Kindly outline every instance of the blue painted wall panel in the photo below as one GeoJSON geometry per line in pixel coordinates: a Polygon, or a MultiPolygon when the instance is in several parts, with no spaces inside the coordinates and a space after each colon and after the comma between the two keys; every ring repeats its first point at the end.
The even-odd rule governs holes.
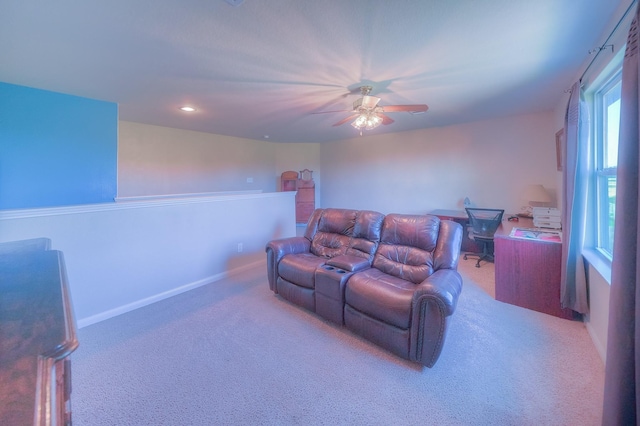
{"type": "Polygon", "coordinates": [[[0,83],[0,209],[13,209],[112,202],[117,192],[117,104],[4,83],[0,83]]]}

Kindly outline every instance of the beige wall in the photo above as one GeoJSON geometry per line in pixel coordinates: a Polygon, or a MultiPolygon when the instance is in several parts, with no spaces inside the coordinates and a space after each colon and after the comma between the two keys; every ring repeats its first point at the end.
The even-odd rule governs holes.
{"type": "Polygon", "coordinates": [[[586,316],[585,323],[596,348],[604,362],[606,359],[606,354],[608,327],[609,301],[610,295],[610,284],[591,264],[588,268],[589,284],[589,295],[590,313],[586,316]]]}
{"type": "Polygon", "coordinates": [[[423,213],[437,208],[462,209],[465,196],[477,207],[492,207],[503,208],[508,212],[516,213],[521,208],[520,193],[527,184],[543,184],[555,197],[557,181],[556,177],[555,132],[552,111],[543,113],[508,117],[453,126],[400,133],[362,137],[321,145],[320,152],[323,176],[321,198],[324,207],[343,207],[376,210],[385,213],[423,213]]]}
{"type": "Polygon", "coordinates": [[[274,144],[264,142],[184,130],[120,121],[119,125],[118,154],[118,197],[210,192],[260,190],[264,192],[276,192],[276,183],[273,177],[276,155],[274,144]]]}
{"type": "Polygon", "coordinates": [[[499,207],[515,213],[521,206],[519,194],[527,184],[541,183],[555,196],[556,189],[555,129],[552,112],[537,113],[446,127],[383,135],[375,135],[322,144],[297,144],[256,141],[122,121],[119,125],[119,148],[118,197],[228,191],[257,190],[271,192],[279,190],[279,178],[282,171],[311,169],[316,183],[316,206],[321,207],[361,208],[389,212],[418,213],[437,208],[462,208],[463,197],[469,197],[474,205],[482,207],[499,207]],[[250,176],[254,183],[246,183],[250,176]]]}

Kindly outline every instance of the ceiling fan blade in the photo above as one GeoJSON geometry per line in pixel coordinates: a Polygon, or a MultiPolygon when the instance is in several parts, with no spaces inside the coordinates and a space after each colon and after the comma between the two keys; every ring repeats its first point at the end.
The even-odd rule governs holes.
{"type": "Polygon", "coordinates": [[[428,106],[425,104],[418,104],[414,105],[387,105],[382,107],[384,112],[424,112],[428,110],[428,106]]]}
{"type": "Polygon", "coordinates": [[[358,114],[353,114],[341,120],[334,124],[333,123],[333,127],[339,126],[355,118],[358,114]]]}
{"type": "Polygon", "coordinates": [[[323,114],[328,113],[345,112],[352,112],[352,110],[350,109],[344,109],[342,110],[335,110],[323,111],[313,112],[310,114],[323,114]]]}
{"type": "Polygon", "coordinates": [[[392,124],[395,120],[392,119],[388,116],[382,113],[378,113],[378,117],[379,115],[382,119],[382,123],[383,125],[387,125],[392,124]]]}

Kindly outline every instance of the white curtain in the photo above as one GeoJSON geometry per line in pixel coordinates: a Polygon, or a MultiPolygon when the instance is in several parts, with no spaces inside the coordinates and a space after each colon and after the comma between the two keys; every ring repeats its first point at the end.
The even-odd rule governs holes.
{"type": "Polygon", "coordinates": [[[562,265],[561,272],[561,301],[563,308],[568,308],[583,314],[588,313],[586,265],[582,255],[586,225],[589,150],[588,138],[589,128],[588,110],[583,94],[580,82],[576,82],[572,88],[565,118],[565,142],[563,172],[564,184],[562,201],[563,231],[562,265]]]}

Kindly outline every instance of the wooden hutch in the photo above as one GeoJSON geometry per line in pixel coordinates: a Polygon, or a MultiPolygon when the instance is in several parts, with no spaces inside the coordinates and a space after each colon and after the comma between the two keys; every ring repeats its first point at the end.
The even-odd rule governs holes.
{"type": "Polygon", "coordinates": [[[281,173],[281,191],[297,191],[296,197],[296,223],[307,223],[315,208],[315,184],[312,177],[312,170],[305,169],[299,172],[288,171],[281,173]]]}

